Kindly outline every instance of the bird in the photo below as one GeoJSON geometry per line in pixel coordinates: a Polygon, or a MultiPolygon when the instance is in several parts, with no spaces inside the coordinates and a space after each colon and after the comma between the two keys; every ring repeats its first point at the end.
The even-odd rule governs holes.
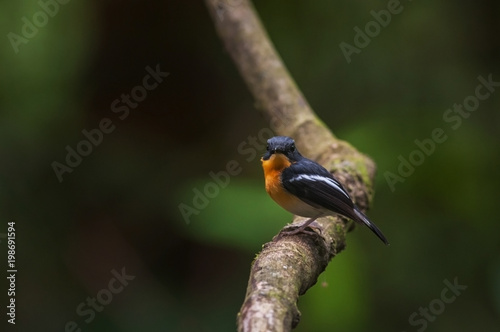
{"type": "Polygon", "coordinates": [[[318,218],[338,214],[365,225],[383,242],[389,246],[388,240],[377,226],[358,208],[340,182],[327,170],[319,164],[301,155],[295,145],[295,141],[291,138],[286,136],[274,136],[267,140],[266,152],[261,159],[265,180],[265,188],[270,197],[284,209],[298,216],[309,218],[301,227],[286,234],[290,235],[303,232],[306,227],[318,218]]]}

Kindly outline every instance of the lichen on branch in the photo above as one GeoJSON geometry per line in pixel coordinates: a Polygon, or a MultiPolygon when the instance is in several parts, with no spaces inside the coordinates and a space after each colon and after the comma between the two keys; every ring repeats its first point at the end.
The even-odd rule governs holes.
{"type": "MultiPolygon", "coordinates": [[[[373,180],[375,173],[375,165],[371,159],[359,152],[347,142],[338,139],[313,111],[293,80],[271,42],[252,4],[246,0],[205,0],[214,23],[216,30],[226,49],[233,60],[256,101],[257,108],[269,122],[271,129],[278,135],[284,135],[294,138],[300,151],[307,157],[316,161],[332,172],[344,186],[358,206],[364,211],[369,205],[373,192],[373,180]]],[[[278,236],[271,242],[264,245],[263,249],[252,264],[246,296],[238,316],[238,331],[289,331],[299,323],[300,315],[297,305],[297,298],[313,286],[332,258],[345,248],[346,220],[340,217],[325,217],[317,220],[312,224],[309,232],[290,236],[278,236]]],[[[285,227],[281,232],[295,228],[303,219],[295,216],[294,223],[285,227]]]]}

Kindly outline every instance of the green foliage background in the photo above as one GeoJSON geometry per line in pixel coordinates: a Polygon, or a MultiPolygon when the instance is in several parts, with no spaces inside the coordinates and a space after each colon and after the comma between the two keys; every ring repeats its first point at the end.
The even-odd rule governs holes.
{"type": "MultiPolygon", "coordinates": [[[[259,159],[264,146],[259,138],[253,146],[251,137],[262,137],[268,125],[254,108],[254,102],[217,36],[202,2],[178,1],[94,1],[61,3],[56,14],[15,52],[7,34],[22,34],[23,16],[30,20],[42,9],[36,0],[0,2],[1,53],[0,98],[0,233],[6,233],[7,221],[17,221],[17,330],[64,331],[68,321],[73,321],[84,331],[235,331],[236,314],[243,300],[251,261],[260,249],[292,217],[266,197],[259,159]],[[73,148],[84,138],[82,131],[96,128],[104,117],[112,120],[116,128],[59,183],[51,164],[55,161],[64,163],[67,145],[73,148]],[[158,65],[170,75],[121,121],[111,108],[112,102],[141,84],[147,68],[158,65]],[[180,203],[192,205],[194,189],[203,190],[211,180],[210,172],[221,172],[231,160],[237,161],[241,169],[187,224],[179,210],[180,203]],[[108,287],[112,270],[123,269],[136,278],[90,321],[75,311],[79,305],[108,287]]],[[[387,8],[388,1],[301,1],[258,1],[254,3],[278,51],[313,108],[338,137],[346,140],[375,159],[378,167],[374,204],[369,215],[390,239],[391,247],[385,247],[364,227],[349,233],[347,249],[334,259],[315,287],[298,301],[303,318],[296,331],[497,331],[500,324],[500,224],[497,214],[499,149],[500,91],[496,91],[454,131],[442,118],[445,111],[474,93],[480,75],[500,82],[499,54],[500,3],[491,0],[475,2],[402,1],[403,10],[348,63],[338,45],[342,42],[353,43],[356,25],[362,29],[373,18],[369,12],[387,8]],[[448,138],[392,191],[383,174],[398,172],[399,156],[407,158],[417,147],[413,141],[429,138],[433,129],[442,127],[448,138]],[[409,316],[439,299],[446,280],[455,280],[468,288],[425,326],[410,323],[409,316]]],[[[228,0],[225,11],[239,3],[228,0]]],[[[0,237],[1,252],[6,253],[5,241],[0,237]]],[[[8,288],[3,277],[2,292],[8,288]]]]}

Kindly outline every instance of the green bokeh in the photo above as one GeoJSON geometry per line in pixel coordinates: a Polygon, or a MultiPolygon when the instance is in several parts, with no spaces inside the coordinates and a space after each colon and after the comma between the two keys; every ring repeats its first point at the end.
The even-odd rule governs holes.
{"type": "MultiPolygon", "coordinates": [[[[16,220],[18,274],[16,299],[19,331],[63,331],[67,321],[75,321],[84,331],[232,331],[245,294],[250,265],[256,254],[292,217],[266,195],[259,157],[265,148],[259,135],[268,127],[214,29],[203,2],[76,2],[63,3],[16,52],[9,39],[9,33],[23,34],[23,17],[31,21],[42,9],[39,1],[0,1],[0,27],[3,42],[0,47],[0,252],[5,252],[3,236],[8,221],[16,220]],[[88,323],[75,311],[78,305],[108,287],[111,270],[123,267],[137,277],[88,323]],[[52,163],[66,163],[67,147],[75,149],[86,139],[81,130],[93,130],[107,117],[116,126],[59,182],[52,163]],[[142,84],[146,67],[158,65],[171,74],[121,120],[110,105],[142,84]],[[209,174],[224,171],[229,160],[237,160],[242,171],[229,179],[187,223],[178,206],[182,203],[193,206],[194,188],[202,191],[215,180],[209,174]],[[251,154],[241,152],[240,143],[249,148],[252,141],[251,154]]],[[[500,109],[500,92],[496,90],[454,129],[442,118],[446,111],[475,93],[479,76],[500,81],[499,5],[496,1],[460,2],[403,1],[404,9],[347,63],[339,45],[343,42],[354,44],[355,27],[363,28],[374,19],[370,12],[386,9],[389,1],[346,2],[299,2],[281,1],[255,1],[256,7],[281,57],[314,110],[334,133],[373,158],[377,165],[374,201],[368,215],[385,233],[392,245],[384,248],[369,230],[359,227],[347,235],[347,248],[334,259],[313,288],[300,298],[298,306],[303,315],[297,331],[418,331],[409,320],[412,314],[441,296],[445,280],[457,279],[468,288],[426,327],[426,331],[496,331],[500,325],[500,226],[497,215],[500,109]],[[409,174],[391,188],[387,180],[388,172],[399,174],[400,160],[420,151],[414,140],[426,141],[437,127],[442,129],[448,138],[435,146],[409,174]]],[[[2,291],[9,288],[3,277],[2,291]]]]}

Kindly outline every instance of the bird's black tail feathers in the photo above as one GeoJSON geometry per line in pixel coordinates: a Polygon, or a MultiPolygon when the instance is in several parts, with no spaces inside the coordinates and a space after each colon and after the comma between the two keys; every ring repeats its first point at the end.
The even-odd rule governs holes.
{"type": "Polygon", "coordinates": [[[367,226],[374,233],[387,245],[389,245],[389,243],[387,239],[378,227],[368,219],[369,218],[365,215],[364,215],[355,205],[354,210],[355,213],[358,218],[357,222],[361,222],[367,226]]]}

